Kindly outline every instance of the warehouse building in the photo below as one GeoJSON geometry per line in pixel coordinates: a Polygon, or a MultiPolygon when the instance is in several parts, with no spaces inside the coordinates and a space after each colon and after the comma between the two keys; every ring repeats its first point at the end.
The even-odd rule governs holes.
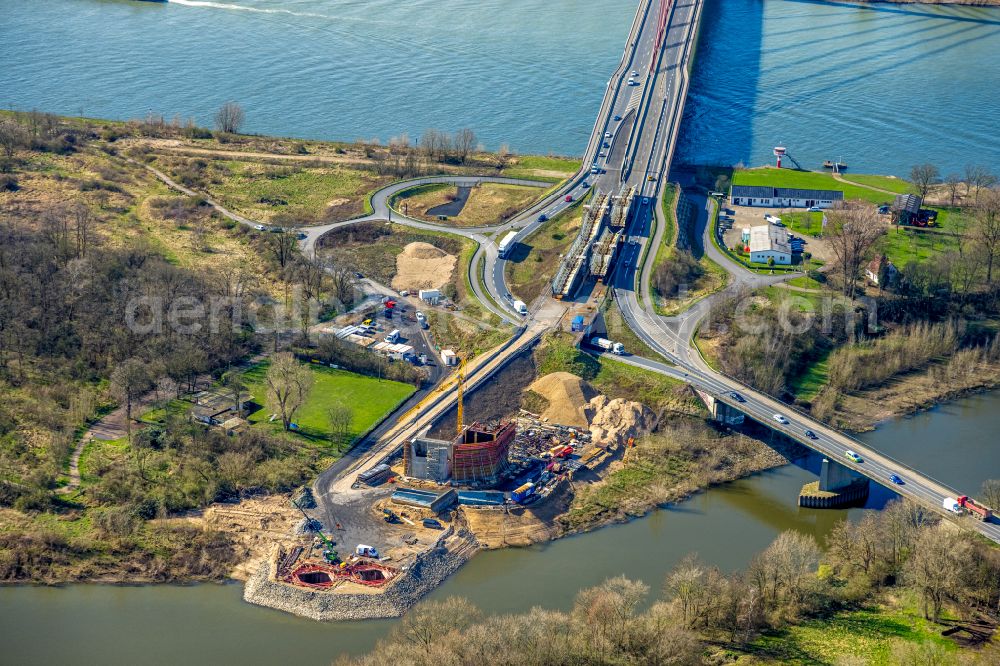
{"type": "Polygon", "coordinates": [[[753,186],[735,185],[731,187],[730,198],[732,204],[740,206],[753,206],[777,208],[791,208],[795,207],[808,208],[814,207],[828,208],[843,200],[844,196],[842,191],[786,188],[778,188],[767,186],[753,186]]]}
{"type": "Polygon", "coordinates": [[[792,249],[786,229],[772,225],[762,225],[750,228],[749,248],[751,261],[757,263],[768,263],[768,259],[773,259],[775,264],[788,265],[792,263],[792,249]]]}

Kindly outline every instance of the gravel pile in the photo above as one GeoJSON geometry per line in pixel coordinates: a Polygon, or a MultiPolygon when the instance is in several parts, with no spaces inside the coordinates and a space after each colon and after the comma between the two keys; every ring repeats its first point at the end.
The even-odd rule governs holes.
{"type": "Polygon", "coordinates": [[[316,620],[328,621],[359,620],[398,617],[463,565],[475,551],[469,541],[462,539],[453,550],[441,546],[420,555],[415,562],[381,593],[350,594],[310,590],[275,581],[273,558],[269,558],[246,582],[243,598],[250,603],[273,608],[316,620]]]}

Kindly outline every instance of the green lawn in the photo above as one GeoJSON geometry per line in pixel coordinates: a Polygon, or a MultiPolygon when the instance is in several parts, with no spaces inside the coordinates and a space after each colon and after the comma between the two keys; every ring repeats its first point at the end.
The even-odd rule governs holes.
{"type": "MultiPolygon", "coordinates": [[[[357,437],[382,419],[412,394],[415,390],[412,385],[369,377],[314,364],[310,366],[315,381],[306,403],[298,410],[293,419],[299,426],[297,433],[311,439],[328,439],[330,433],[327,412],[328,408],[340,400],[354,411],[351,429],[352,438],[357,437]]],[[[255,402],[264,406],[266,400],[266,390],[265,377],[269,363],[264,362],[245,372],[245,379],[255,402]]],[[[282,429],[280,418],[272,422],[268,421],[271,411],[264,407],[250,416],[249,421],[262,427],[268,427],[277,432],[282,429]]]]}
{"type": "Polygon", "coordinates": [[[802,235],[813,236],[819,236],[822,232],[822,225],[823,213],[802,211],[795,211],[782,213],[781,220],[791,232],[802,235]]]}
{"type": "Polygon", "coordinates": [[[845,199],[860,199],[879,204],[891,201],[893,196],[857,185],[853,185],[835,180],[832,175],[818,172],[798,171],[789,169],[760,168],[734,172],[733,179],[733,185],[765,186],[809,189],[817,189],[836,190],[844,192],[845,199]]]}
{"type": "Polygon", "coordinates": [[[952,234],[901,227],[897,230],[894,226],[879,241],[879,250],[888,257],[897,267],[903,268],[912,261],[924,261],[942,253],[957,250],[960,238],[952,234]]]}
{"type": "Polygon", "coordinates": [[[814,363],[803,373],[792,382],[792,390],[798,399],[807,401],[813,399],[827,383],[829,379],[829,355],[828,353],[814,363]]]}
{"type": "Polygon", "coordinates": [[[893,645],[898,642],[911,643],[931,642],[941,645],[949,652],[957,649],[954,643],[940,636],[939,628],[927,621],[914,609],[873,608],[840,613],[828,619],[809,620],[776,633],[763,636],[755,641],[750,650],[756,656],[786,664],[833,664],[841,657],[852,656],[860,658],[863,663],[879,666],[895,663],[892,658],[893,645]]]}
{"type": "Polygon", "coordinates": [[[860,184],[887,190],[901,194],[911,192],[911,183],[903,179],[890,176],[859,174],[842,174],[842,178],[849,181],[860,184]]]}

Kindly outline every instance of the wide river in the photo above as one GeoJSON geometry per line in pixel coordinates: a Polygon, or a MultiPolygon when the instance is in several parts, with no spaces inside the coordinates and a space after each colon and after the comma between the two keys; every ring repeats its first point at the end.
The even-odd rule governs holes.
{"type": "MultiPolygon", "coordinates": [[[[415,141],[425,128],[473,128],[488,149],[505,143],[519,151],[578,155],[584,147],[608,78],[621,56],[637,0],[172,0],[166,4],[118,0],[0,0],[0,106],[98,117],[139,118],[151,112],[211,125],[213,112],[228,99],[246,107],[248,132],[345,140],[378,137],[383,141],[406,133],[415,141]]],[[[871,5],[864,7],[813,0],[706,0],[702,35],[678,158],[682,162],[760,165],[771,160],[771,148],[780,142],[807,168],[817,168],[823,159],[843,158],[855,171],[907,174],[913,164],[930,160],[948,174],[973,161],[1000,170],[1000,142],[995,131],[1000,105],[1000,8],[871,5]]]]}
{"type": "MultiPolygon", "coordinates": [[[[555,0],[243,0],[231,2],[173,1],[165,5],[117,0],[0,0],[0,106],[122,118],[140,117],[151,111],[210,123],[213,108],[231,98],[247,107],[248,131],[332,139],[417,137],[425,127],[473,127],[488,148],[506,143],[523,152],[578,154],[585,144],[607,76],[617,64],[636,2],[555,0]]],[[[703,163],[764,163],[778,141],[808,168],[825,158],[842,157],[859,171],[905,174],[914,162],[929,160],[950,172],[970,161],[1000,168],[996,122],[1000,109],[1000,9],[873,6],[864,8],[811,0],[708,0],[678,160],[703,163]]],[[[0,663],[203,664],[328,664],[337,654],[367,651],[395,622],[322,624],[243,604],[239,585],[186,587],[73,586],[57,589],[25,587],[0,589],[0,663]]],[[[836,521],[857,513],[796,508],[795,497],[817,460],[808,461],[714,489],[643,519],[539,547],[481,553],[431,596],[460,595],[496,612],[524,610],[534,605],[566,609],[579,589],[620,573],[645,580],[656,590],[672,564],[692,550],[727,570],[742,567],[782,530],[795,528],[822,538],[836,521]]],[[[972,397],[887,424],[863,439],[962,490],[975,491],[985,478],[1000,475],[1000,393],[972,397]]],[[[875,490],[869,505],[880,506],[891,494],[875,490]]]]}

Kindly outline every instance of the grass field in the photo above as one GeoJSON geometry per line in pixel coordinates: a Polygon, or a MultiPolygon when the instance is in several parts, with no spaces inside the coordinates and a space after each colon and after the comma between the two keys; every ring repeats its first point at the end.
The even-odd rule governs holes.
{"type": "Polygon", "coordinates": [[[922,262],[943,253],[957,250],[961,239],[955,235],[933,231],[920,230],[904,227],[897,229],[893,226],[878,242],[879,251],[886,255],[895,264],[901,268],[914,261],[922,262]]]}
{"type": "Polygon", "coordinates": [[[507,177],[524,178],[554,182],[561,182],[578,171],[581,165],[580,160],[570,158],[550,156],[529,156],[516,156],[508,168],[503,170],[503,175],[507,177]]]}
{"type": "Polygon", "coordinates": [[[940,636],[939,629],[925,619],[914,609],[901,609],[878,607],[844,612],[827,619],[810,620],[782,631],[761,637],[752,645],[751,652],[758,657],[786,664],[835,664],[841,658],[850,656],[859,658],[860,662],[877,666],[899,663],[893,660],[893,648],[900,643],[918,643],[931,642],[939,645],[949,652],[957,649],[954,643],[940,636]]]}
{"type": "Polygon", "coordinates": [[[808,276],[801,276],[799,277],[789,279],[786,283],[792,286],[809,289],[822,289],[824,284],[808,276]]]}
{"type": "Polygon", "coordinates": [[[578,235],[582,221],[583,208],[580,203],[587,199],[583,198],[574,205],[545,223],[513,249],[506,267],[507,277],[512,293],[528,304],[546,289],[559,267],[560,255],[568,249],[578,235]]]}
{"type": "MultiPolygon", "coordinates": [[[[293,420],[300,427],[295,433],[311,440],[328,440],[330,436],[327,412],[330,407],[338,402],[348,405],[353,411],[351,430],[352,440],[380,421],[415,391],[412,385],[369,377],[313,364],[308,366],[313,374],[314,384],[306,402],[295,415],[293,420]]],[[[245,372],[245,381],[255,402],[262,405],[266,404],[266,386],[265,379],[268,363],[264,362],[245,372]]],[[[270,411],[265,406],[250,416],[249,421],[259,427],[268,428],[277,433],[282,431],[281,418],[269,423],[270,411]]]]}
{"type": "MultiPolygon", "coordinates": [[[[484,183],[478,187],[473,188],[465,205],[458,215],[449,217],[443,224],[465,227],[489,226],[502,223],[528,207],[544,192],[543,188],[495,183],[484,183]]],[[[457,187],[450,185],[433,184],[413,188],[400,193],[394,200],[393,206],[398,210],[405,208],[408,216],[431,221],[437,221],[436,217],[427,213],[434,207],[448,203],[455,194],[457,187]]]]}
{"type": "Polygon", "coordinates": [[[838,190],[844,192],[845,199],[860,199],[879,204],[891,201],[891,195],[860,186],[837,181],[833,176],[825,173],[799,171],[788,169],[760,168],[734,172],[733,179],[733,185],[765,186],[808,189],[815,189],[838,190]]]}
{"type": "Polygon", "coordinates": [[[827,354],[811,365],[808,370],[793,380],[791,388],[798,399],[808,401],[813,399],[827,383],[829,379],[829,354],[827,354]]]}
{"type": "Polygon", "coordinates": [[[841,174],[842,178],[857,184],[866,185],[898,193],[908,193],[912,191],[912,184],[903,179],[889,176],[858,174],[841,174]]]}
{"type": "Polygon", "coordinates": [[[224,205],[245,216],[255,220],[269,220],[279,213],[285,213],[304,223],[315,223],[324,219],[346,219],[365,212],[368,193],[388,183],[390,179],[377,177],[373,172],[338,166],[324,167],[278,166],[250,162],[215,160],[210,164],[218,182],[211,182],[206,189],[224,205]]]}

